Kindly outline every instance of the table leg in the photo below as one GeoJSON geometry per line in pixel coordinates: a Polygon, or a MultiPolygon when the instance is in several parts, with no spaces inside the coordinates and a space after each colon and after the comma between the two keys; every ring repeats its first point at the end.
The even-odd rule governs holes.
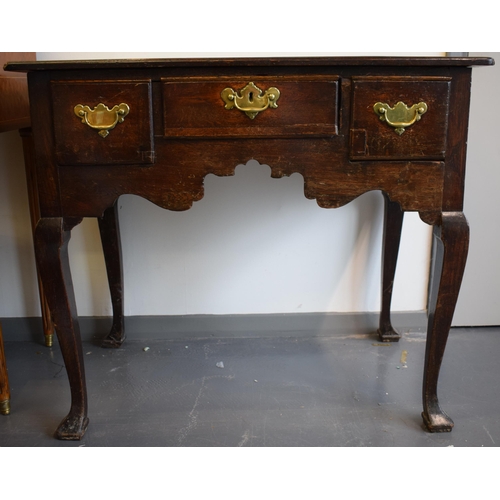
{"type": "Polygon", "coordinates": [[[55,435],[58,439],[77,440],[82,438],[88,425],[87,410],[87,396],[82,348],[78,319],[68,256],[68,245],[71,235],[71,229],[82,219],[43,218],[38,221],[35,231],[35,253],[38,267],[53,320],[68,376],[71,393],[71,407],[69,413],[59,426],[55,435]]]}
{"type": "Polygon", "coordinates": [[[379,328],[377,332],[381,341],[386,342],[398,342],[401,336],[393,328],[390,315],[393,287],[400,243],[404,213],[400,207],[399,203],[391,201],[388,196],[384,193],[385,206],[384,225],[383,243],[382,280],[382,302],[379,328]]]}
{"type": "Polygon", "coordinates": [[[423,384],[423,411],[422,416],[425,424],[430,432],[450,432],[454,425],[452,420],[440,407],[437,395],[438,378],[450,328],[461,284],[467,257],[469,241],[469,227],[465,216],[460,212],[444,212],[442,216],[441,226],[434,226],[434,235],[438,244],[434,264],[428,325],[423,384]]]}
{"type": "Polygon", "coordinates": [[[123,282],[122,259],[121,243],[119,227],[117,204],[115,203],[112,207],[108,208],[98,220],[110,291],[113,311],[113,323],[110,333],[106,336],[102,342],[102,347],[108,347],[115,348],[120,347],[125,339],[123,297],[123,282]]]}
{"type": "Polygon", "coordinates": [[[3,342],[2,331],[0,326],[0,413],[7,416],[10,412],[10,392],[7,369],[5,356],[3,342]]]}
{"type": "MultiPolygon", "coordinates": [[[[27,184],[29,207],[32,229],[33,233],[40,216],[40,212],[37,187],[34,147],[31,128],[24,128],[19,131],[22,138],[27,184]]],[[[49,347],[53,346],[53,340],[54,326],[50,315],[50,311],[44,294],[42,281],[38,270],[37,273],[43,330],[45,339],[45,345],[49,347]]]]}

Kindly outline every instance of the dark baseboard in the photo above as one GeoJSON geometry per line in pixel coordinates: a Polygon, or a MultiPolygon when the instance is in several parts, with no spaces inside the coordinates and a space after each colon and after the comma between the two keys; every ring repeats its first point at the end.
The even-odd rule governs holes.
{"type": "MultiPolygon", "coordinates": [[[[162,339],[206,338],[262,337],[279,336],[287,337],[296,336],[321,337],[356,334],[365,335],[376,332],[378,327],[379,313],[316,313],[225,315],[150,316],[130,316],[125,319],[127,340],[162,339]]],[[[41,318],[36,317],[1,319],[4,341],[37,341],[44,343],[41,318]]],[[[401,332],[425,332],[427,325],[427,311],[413,311],[392,313],[393,326],[401,332]]],[[[94,341],[102,338],[108,333],[111,326],[111,317],[79,317],[82,341],[94,341]]]]}

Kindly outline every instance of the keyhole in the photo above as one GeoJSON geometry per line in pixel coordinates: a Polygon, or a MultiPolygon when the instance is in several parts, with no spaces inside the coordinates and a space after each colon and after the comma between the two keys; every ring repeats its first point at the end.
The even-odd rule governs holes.
{"type": "Polygon", "coordinates": [[[249,92],[248,96],[249,100],[249,102],[252,102],[253,100],[253,92],[249,92]]]}

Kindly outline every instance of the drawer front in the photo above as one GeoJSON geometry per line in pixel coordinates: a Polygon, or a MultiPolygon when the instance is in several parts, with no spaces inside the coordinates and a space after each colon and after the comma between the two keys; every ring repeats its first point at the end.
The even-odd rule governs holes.
{"type": "Polygon", "coordinates": [[[51,83],[54,123],[56,161],[61,165],[146,164],[154,162],[152,126],[151,82],[147,79],[142,81],[100,81],[96,82],[66,81],[55,81],[51,83]]]}
{"type": "Polygon", "coordinates": [[[393,77],[395,78],[365,78],[353,79],[351,134],[350,154],[351,159],[362,160],[392,159],[396,160],[417,159],[443,159],[445,155],[449,106],[450,78],[417,77],[413,78],[393,77]]]}
{"type": "Polygon", "coordinates": [[[230,78],[204,78],[164,79],[162,83],[164,114],[164,135],[171,137],[183,137],[210,138],[217,137],[232,138],[289,137],[299,136],[328,137],[337,134],[338,107],[338,77],[304,77],[300,76],[288,77],[270,77],[246,76],[230,78]]]}

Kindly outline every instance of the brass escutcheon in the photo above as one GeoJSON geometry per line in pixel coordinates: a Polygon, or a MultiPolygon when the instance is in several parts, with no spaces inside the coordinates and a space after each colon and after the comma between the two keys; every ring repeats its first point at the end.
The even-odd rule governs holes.
{"type": "Polygon", "coordinates": [[[274,108],[279,107],[276,103],[280,96],[280,91],[275,87],[271,87],[264,92],[251,81],[245,87],[238,92],[230,88],[225,88],[221,93],[221,97],[225,104],[225,109],[231,110],[235,107],[246,114],[250,119],[254,119],[256,115],[269,107],[274,108]]]}
{"type": "Polygon", "coordinates": [[[414,124],[415,122],[420,120],[422,115],[427,111],[428,107],[425,102],[420,102],[409,107],[400,101],[392,108],[386,103],[377,102],[373,108],[375,112],[379,117],[381,121],[385,121],[389,125],[395,128],[395,132],[400,135],[404,132],[406,128],[414,124]]]}
{"type": "Polygon", "coordinates": [[[108,136],[110,131],[119,123],[123,122],[126,115],[129,113],[130,109],[128,105],[124,103],[115,106],[110,110],[105,104],[100,103],[93,109],[86,105],[77,104],[74,108],[75,115],[81,118],[82,123],[86,123],[90,127],[99,131],[98,134],[104,138],[108,136]]]}

